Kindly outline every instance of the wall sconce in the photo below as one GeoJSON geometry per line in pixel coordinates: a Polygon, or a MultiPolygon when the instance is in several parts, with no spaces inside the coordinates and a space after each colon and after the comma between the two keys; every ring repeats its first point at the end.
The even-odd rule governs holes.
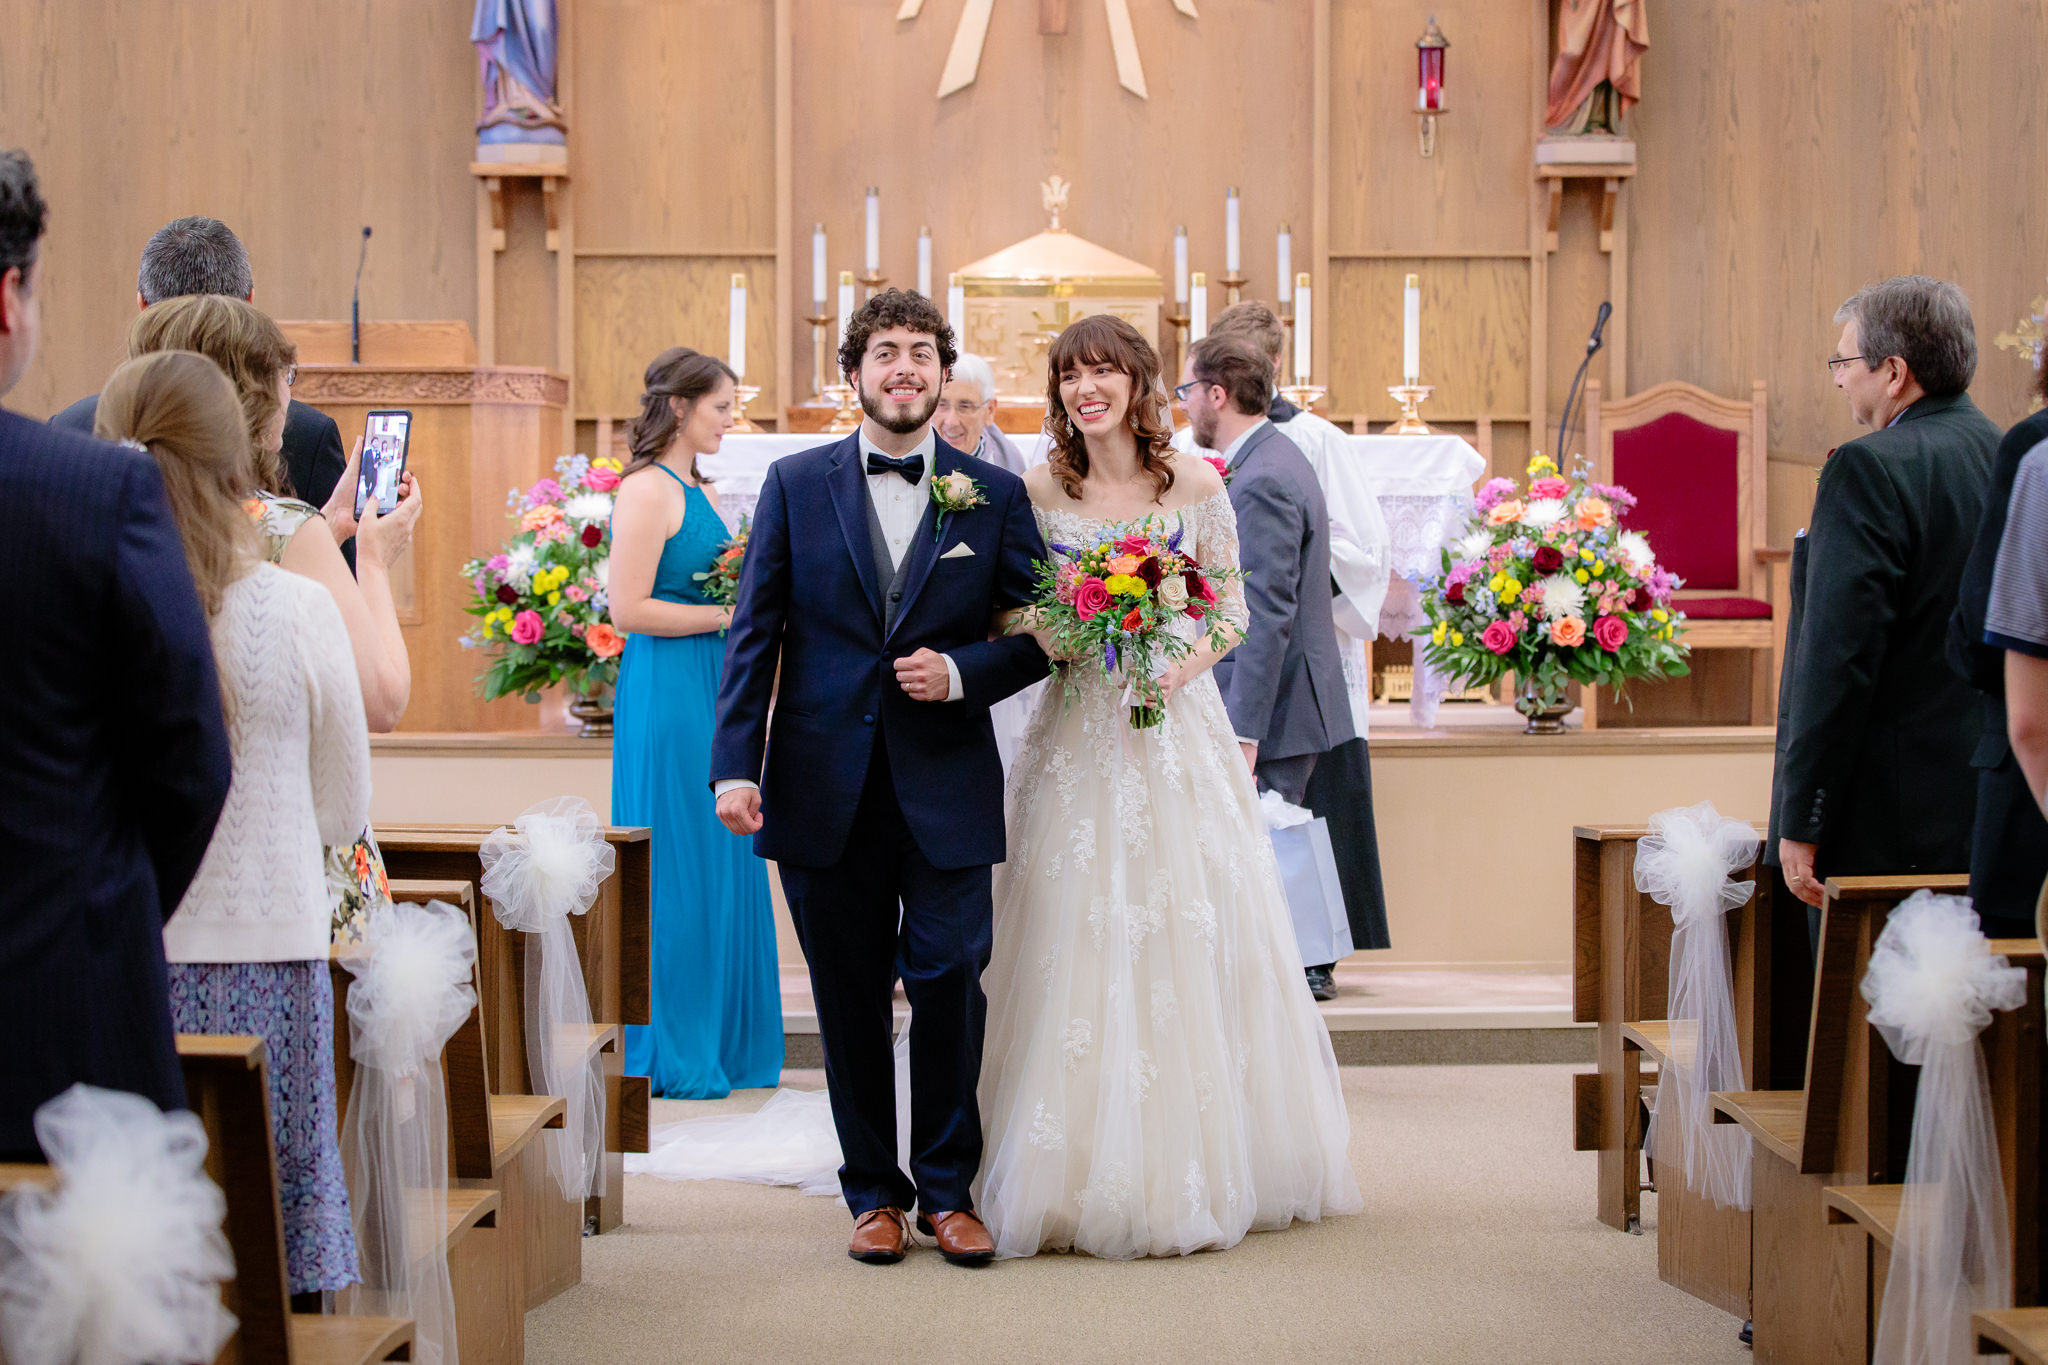
{"type": "Polygon", "coordinates": [[[1419,117],[1420,154],[1427,159],[1434,154],[1437,115],[1447,111],[1444,99],[1446,52],[1449,45],[1440,30],[1435,15],[1430,15],[1424,35],[1416,42],[1418,58],[1418,77],[1417,110],[1419,117]]]}

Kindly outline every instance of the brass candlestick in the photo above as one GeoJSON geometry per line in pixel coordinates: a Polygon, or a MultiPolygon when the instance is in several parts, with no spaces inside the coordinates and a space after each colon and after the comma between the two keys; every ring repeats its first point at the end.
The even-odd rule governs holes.
{"type": "Polygon", "coordinates": [[[1388,387],[1388,394],[1403,406],[1400,420],[1383,434],[1400,435],[1431,435],[1431,430],[1419,417],[1418,406],[1433,393],[1433,386],[1420,385],[1412,376],[1405,384],[1388,387]]]}
{"type": "Polygon", "coordinates": [[[1220,282],[1226,289],[1226,307],[1240,302],[1241,289],[1248,283],[1248,277],[1236,271],[1232,271],[1219,277],[1220,282]]]}
{"type": "Polygon", "coordinates": [[[828,344],[826,330],[835,319],[822,312],[805,318],[813,330],[813,362],[811,382],[812,400],[805,406],[824,406],[828,404],[824,379],[825,370],[824,359],[828,344]]]}
{"type": "MultiPolygon", "coordinates": [[[[1169,357],[1170,373],[1175,383],[1184,366],[1188,350],[1188,332],[1191,321],[1189,314],[1184,311],[1165,315],[1163,321],[1170,326],[1172,338],[1169,357]]],[[[1176,308],[1185,308],[1185,304],[1175,303],[1176,308]]]]}
{"type": "Polygon", "coordinates": [[[1315,404],[1326,396],[1327,391],[1325,387],[1308,383],[1304,375],[1294,384],[1280,386],[1277,391],[1285,400],[1304,411],[1312,411],[1315,404]]]}
{"type": "Polygon", "coordinates": [[[857,430],[861,424],[863,412],[858,400],[858,393],[853,387],[842,382],[827,386],[822,395],[837,407],[833,419],[826,429],[827,434],[843,435],[857,430]]]}
{"type": "Polygon", "coordinates": [[[858,282],[866,289],[866,298],[871,298],[885,286],[888,278],[876,270],[870,270],[856,277],[858,282]]]}
{"type": "Polygon", "coordinates": [[[735,386],[734,422],[729,431],[733,433],[746,434],[758,434],[762,430],[747,415],[746,410],[751,401],[758,397],[761,391],[760,387],[742,383],[735,386]]]}

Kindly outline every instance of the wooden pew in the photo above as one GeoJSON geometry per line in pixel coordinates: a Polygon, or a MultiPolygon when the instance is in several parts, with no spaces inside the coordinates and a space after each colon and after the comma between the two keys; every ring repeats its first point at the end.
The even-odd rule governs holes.
{"type": "MultiPolygon", "coordinates": [[[[201,1119],[208,1137],[207,1172],[226,1194],[225,1231],[236,1267],[235,1279],[223,1286],[223,1300],[239,1321],[237,1331],[217,1358],[216,1365],[347,1365],[411,1358],[415,1324],[409,1319],[292,1313],[290,1305],[281,1204],[269,1100],[265,1047],[261,1037],[178,1035],[177,1045],[190,1107],[201,1119]]],[[[451,1239],[462,1239],[478,1228],[489,1230],[496,1211],[495,1195],[450,1207],[451,1239]]]]}
{"type": "Polygon", "coordinates": [[[2008,1353],[2016,1365],[2048,1365],[2048,1307],[2017,1307],[2012,1309],[1979,1312],[1973,1315],[1973,1327],[1978,1337],[1978,1354],[2008,1353]]]}
{"type": "MultiPolygon", "coordinates": [[[[649,1098],[647,1078],[623,1075],[623,1025],[649,1023],[651,936],[651,830],[613,826],[605,831],[618,863],[589,913],[571,917],[595,1025],[585,1052],[598,1058],[605,1078],[604,1193],[587,1202],[585,1225],[600,1234],[618,1227],[623,1218],[623,1154],[648,1150],[649,1098]]],[[[480,847],[495,825],[389,825],[375,830],[391,877],[466,882],[473,886],[479,937],[479,991],[485,1039],[487,1075],[492,1091],[503,1094],[529,1090],[524,1027],[525,934],[504,931],[486,906],[481,891],[480,847]]]]}
{"type": "Polygon", "coordinates": [[[1867,1018],[1867,1007],[1858,989],[1873,946],[1892,908],[1918,889],[1964,895],[1966,875],[1829,878],[1809,1026],[1803,1089],[1715,1094],[1715,1121],[1738,1123],[1753,1137],[1752,1310],[1755,1359],[1787,1365],[1861,1364],[1868,1354],[1868,1257],[1865,1236],[1855,1228],[1827,1222],[1822,1192],[1826,1187],[1891,1182],[1903,1174],[1913,1097],[1915,1070],[1897,1064],[1867,1018]]]}
{"type": "MultiPolygon", "coordinates": [[[[2048,1195],[2042,1179],[2043,1146],[2043,993],[2044,957],[2040,939],[1993,940],[1990,950],[2026,971],[2026,995],[2020,1008],[1996,1013],[1981,1037],[2007,1204],[2012,1250],[2012,1303],[2021,1308],[2042,1304],[2041,1224],[2048,1211],[2048,1195]]],[[[1864,1322],[1846,1324],[1847,1331],[1862,1330],[1874,1341],[1901,1212],[1912,1187],[1894,1183],[1826,1186],[1822,1196],[1829,1223],[1853,1225],[1866,1234],[1867,1277],[1864,1322]]]]}

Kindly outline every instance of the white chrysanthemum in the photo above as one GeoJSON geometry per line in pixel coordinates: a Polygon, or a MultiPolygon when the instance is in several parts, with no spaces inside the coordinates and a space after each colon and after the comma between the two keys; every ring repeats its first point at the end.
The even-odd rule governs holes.
{"type": "Polygon", "coordinates": [[[609,574],[609,557],[597,561],[592,567],[591,573],[600,586],[600,590],[608,590],[609,574]]]}
{"type": "Polygon", "coordinates": [[[1561,520],[1565,512],[1565,502],[1560,499],[1534,499],[1527,503],[1519,520],[1522,525],[1538,529],[1552,525],[1561,520]]]}
{"type": "Polygon", "coordinates": [[[1475,530],[1468,533],[1459,540],[1454,547],[1455,559],[1470,561],[1484,559],[1495,542],[1491,533],[1485,530],[1475,530]]]}
{"type": "Polygon", "coordinates": [[[506,578],[522,589],[527,586],[537,565],[537,550],[530,542],[512,546],[507,552],[506,578]]]}
{"type": "Polygon", "coordinates": [[[1545,619],[1556,620],[1568,616],[1583,617],[1586,598],[1585,589],[1571,577],[1561,573],[1538,580],[1543,590],[1543,614],[1545,619]]]}
{"type": "Polygon", "coordinates": [[[1646,538],[1641,533],[1633,531],[1623,531],[1615,538],[1614,553],[1636,576],[1641,576],[1655,565],[1654,555],[1646,538]]]}
{"type": "Polygon", "coordinates": [[[566,518],[573,523],[582,524],[605,521],[612,515],[614,497],[608,493],[586,492],[570,498],[563,504],[563,511],[566,518]]]}

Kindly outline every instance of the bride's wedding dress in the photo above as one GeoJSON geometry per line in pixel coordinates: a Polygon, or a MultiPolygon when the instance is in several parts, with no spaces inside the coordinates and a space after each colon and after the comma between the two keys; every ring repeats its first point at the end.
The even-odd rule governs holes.
{"type": "MultiPolygon", "coordinates": [[[[1074,690],[1048,687],[1026,731],[1007,791],[1009,861],[996,869],[993,962],[983,978],[989,1010],[979,1102],[986,1135],[978,1208],[1005,1257],[1062,1249],[1121,1259],[1232,1246],[1247,1233],[1362,1207],[1348,1157],[1348,1122],[1332,1047],[1307,985],[1254,786],[1213,678],[1207,673],[1173,695],[1157,728],[1132,730],[1122,688],[1089,662],[1069,668],[1074,690]]],[[[1207,567],[1237,569],[1236,521],[1226,494],[1162,515],[1185,526],[1185,548],[1207,567]]],[[[1127,527],[1041,507],[1036,513],[1047,542],[1093,541],[1127,527]]],[[[1247,619],[1241,580],[1225,588],[1219,610],[1238,628],[1247,619]]]]}

